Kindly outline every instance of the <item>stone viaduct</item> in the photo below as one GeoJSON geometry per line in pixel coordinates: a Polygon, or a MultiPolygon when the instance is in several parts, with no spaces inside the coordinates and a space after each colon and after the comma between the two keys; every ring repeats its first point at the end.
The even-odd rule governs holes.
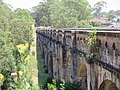
{"type": "Polygon", "coordinates": [[[83,90],[120,90],[120,29],[96,29],[96,32],[93,31],[93,29],[85,28],[79,28],[77,29],[72,28],[66,29],[68,28],[64,29],[53,29],[43,30],[39,29],[36,31],[37,35],[37,43],[39,46],[42,53],[43,59],[44,57],[44,62],[48,70],[49,75],[54,78],[62,78],[66,80],[67,81],[82,80],[83,84],[82,86],[83,90]]]}

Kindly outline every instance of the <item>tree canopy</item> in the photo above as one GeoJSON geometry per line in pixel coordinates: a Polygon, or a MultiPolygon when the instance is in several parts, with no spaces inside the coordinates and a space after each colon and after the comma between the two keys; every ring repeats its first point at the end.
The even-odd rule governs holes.
{"type": "Polygon", "coordinates": [[[103,6],[104,8],[107,3],[104,1],[99,1],[101,2],[97,2],[94,6],[94,15],[96,18],[100,18],[102,9],[103,9],[103,6]]]}
{"type": "MultiPolygon", "coordinates": [[[[32,41],[32,26],[34,22],[33,18],[32,18],[31,14],[28,10],[22,9],[17,9],[14,11],[11,10],[10,6],[2,2],[4,1],[0,0],[0,75],[3,75],[4,77],[4,81],[2,86],[2,90],[16,90],[16,84],[12,76],[11,77],[11,73],[17,72],[17,59],[14,57],[16,57],[14,53],[16,49],[15,50],[16,46],[16,45],[20,44],[31,43],[32,41]]],[[[1,79],[0,81],[0,88],[1,86],[1,79]]]]}
{"type": "Polygon", "coordinates": [[[120,10],[115,10],[117,11],[111,10],[107,11],[109,12],[101,12],[101,17],[108,18],[111,20],[114,18],[119,18],[120,12],[120,10]]]}
{"type": "Polygon", "coordinates": [[[64,28],[62,27],[66,28],[77,27],[84,27],[84,25],[88,25],[87,27],[89,27],[89,25],[87,24],[82,24],[82,26],[81,25],[80,23],[82,19],[82,22],[86,23],[86,20],[90,18],[91,16],[91,12],[92,10],[89,4],[86,0],[54,0],[54,1],[49,0],[44,2],[39,3],[39,5],[33,8],[33,16],[36,22],[37,26],[47,26],[45,25],[50,26],[48,25],[59,28],[64,28]]]}
{"type": "Polygon", "coordinates": [[[15,18],[11,20],[11,32],[14,33],[13,36],[14,43],[17,44],[22,43],[31,42],[32,38],[31,39],[32,35],[32,25],[34,22],[33,18],[31,16],[29,11],[24,9],[19,9],[21,8],[17,9],[16,9],[14,13],[15,13],[14,17],[15,18]]]}

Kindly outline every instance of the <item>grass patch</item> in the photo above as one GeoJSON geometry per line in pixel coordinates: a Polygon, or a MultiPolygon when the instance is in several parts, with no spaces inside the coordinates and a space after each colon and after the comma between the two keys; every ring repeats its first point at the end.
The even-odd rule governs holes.
{"type": "Polygon", "coordinates": [[[45,73],[46,68],[44,67],[43,60],[41,57],[41,55],[39,51],[37,54],[37,58],[38,70],[39,70],[38,75],[38,81],[39,85],[45,86],[46,82],[47,82],[48,74],[45,73]]]}
{"type": "Polygon", "coordinates": [[[39,70],[38,75],[38,82],[40,87],[42,85],[44,87],[47,81],[48,75],[46,72],[46,68],[44,64],[43,63],[42,54],[41,56],[40,48],[38,46],[37,44],[37,60],[38,72],[39,70]]]}
{"type": "Polygon", "coordinates": [[[36,36],[34,32],[34,41],[32,43],[30,50],[30,56],[29,67],[29,71],[28,75],[30,73],[32,79],[37,86],[38,82],[38,69],[37,64],[36,51],[36,36]]]}
{"type": "Polygon", "coordinates": [[[46,72],[46,68],[44,64],[43,65],[43,61],[40,49],[37,44],[39,43],[36,43],[36,34],[34,30],[34,36],[33,34],[34,39],[32,45],[31,44],[30,55],[29,68],[29,72],[28,73],[31,77],[35,84],[39,86],[41,89],[41,86],[45,86],[46,82],[47,82],[48,74],[46,74],[47,70],[46,72]]]}

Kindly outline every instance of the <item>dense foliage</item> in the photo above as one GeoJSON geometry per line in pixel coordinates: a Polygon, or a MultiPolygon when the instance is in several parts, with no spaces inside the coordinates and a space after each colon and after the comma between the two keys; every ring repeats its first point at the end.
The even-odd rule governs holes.
{"type": "MultiPolygon", "coordinates": [[[[17,50],[16,46],[18,46],[20,44],[26,45],[24,44],[28,43],[29,48],[32,41],[32,25],[34,22],[33,18],[31,16],[29,11],[24,9],[18,9],[14,11],[11,10],[10,6],[2,2],[2,0],[0,0],[0,86],[2,90],[15,90],[21,88],[19,89],[22,90],[28,90],[29,86],[28,88],[25,88],[29,85],[30,87],[32,82],[27,75],[25,75],[25,72],[27,72],[27,63],[20,62],[22,58],[22,61],[29,59],[29,53],[27,52],[25,52],[23,53],[28,56],[21,56],[20,50],[19,52],[15,51],[17,50]],[[25,80],[21,79],[20,80],[20,76],[23,71],[24,75],[23,77],[25,80]],[[27,85],[24,88],[22,83],[26,80],[27,80],[27,82],[23,84],[27,85]],[[19,84],[20,86],[18,86],[18,82],[19,84]],[[21,69],[25,68],[24,69],[24,70],[21,69]],[[22,86],[23,89],[21,89],[22,86]],[[21,66],[22,65],[24,66],[21,66]],[[21,84],[20,83],[21,81],[21,84]]],[[[24,48],[24,46],[21,47],[24,48]]]]}
{"type": "Polygon", "coordinates": [[[86,22],[87,19],[91,18],[91,14],[90,14],[92,10],[89,4],[86,0],[46,0],[48,1],[39,3],[39,5],[33,8],[33,16],[36,22],[36,26],[51,26],[59,28],[63,28],[64,26],[64,28],[83,27],[89,27],[91,26],[87,23],[86,22]]]}
{"type": "Polygon", "coordinates": [[[97,2],[94,6],[94,12],[95,10],[94,15],[96,18],[100,18],[102,9],[103,9],[103,6],[104,8],[107,3],[104,1],[99,1],[101,2],[97,2]]]}
{"type": "Polygon", "coordinates": [[[62,79],[57,79],[59,80],[52,79],[52,81],[47,83],[47,88],[48,86],[47,90],[82,90],[82,82],[81,81],[77,81],[69,82],[71,81],[66,82],[62,79]]]}
{"type": "Polygon", "coordinates": [[[30,74],[29,76],[28,71],[29,67],[28,64],[30,61],[29,48],[27,47],[29,47],[27,43],[25,44],[21,44],[16,46],[16,55],[19,56],[15,59],[17,59],[17,73],[18,75],[17,80],[17,84],[16,82],[17,86],[17,90],[36,90],[35,86],[34,86],[33,82],[30,78],[30,74]]]}
{"type": "Polygon", "coordinates": [[[11,23],[11,27],[10,30],[11,28],[11,33],[14,33],[13,36],[14,43],[17,44],[29,42],[29,44],[32,40],[31,36],[32,38],[32,32],[33,34],[32,29],[32,25],[34,22],[33,18],[30,16],[30,12],[28,10],[22,9],[17,9],[13,12],[15,13],[13,20],[12,18],[10,25],[11,23]]]}
{"type": "Polygon", "coordinates": [[[119,18],[120,14],[120,10],[115,10],[117,11],[111,10],[108,11],[110,12],[101,12],[101,17],[108,18],[111,20],[114,18],[119,18]]]}

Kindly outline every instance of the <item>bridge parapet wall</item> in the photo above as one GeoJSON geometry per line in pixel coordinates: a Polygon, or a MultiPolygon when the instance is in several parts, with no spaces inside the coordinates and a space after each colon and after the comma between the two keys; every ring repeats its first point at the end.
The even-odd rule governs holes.
{"type": "Polygon", "coordinates": [[[96,45],[95,50],[89,46],[88,45],[88,41],[89,39],[92,35],[93,29],[85,28],[87,29],[82,28],[80,29],[76,29],[73,28],[69,29],[61,29],[55,30],[51,29],[47,30],[37,30],[37,37],[38,35],[40,41],[38,41],[41,45],[42,48],[41,48],[44,53],[46,53],[44,57],[48,57],[46,58],[45,59],[46,65],[47,65],[50,76],[54,77],[55,78],[63,78],[66,80],[73,81],[77,79],[82,79],[83,81],[87,81],[85,85],[87,85],[87,90],[98,90],[98,89],[103,81],[107,79],[108,79],[115,83],[118,89],[120,89],[120,30],[118,29],[96,29],[96,45]],[[94,57],[91,55],[94,54],[94,57]],[[51,51],[51,55],[50,53],[51,51]],[[84,65],[84,69],[83,67],[84,65]],[[81,68],[82,66],[82,70],[81,68]]]}

